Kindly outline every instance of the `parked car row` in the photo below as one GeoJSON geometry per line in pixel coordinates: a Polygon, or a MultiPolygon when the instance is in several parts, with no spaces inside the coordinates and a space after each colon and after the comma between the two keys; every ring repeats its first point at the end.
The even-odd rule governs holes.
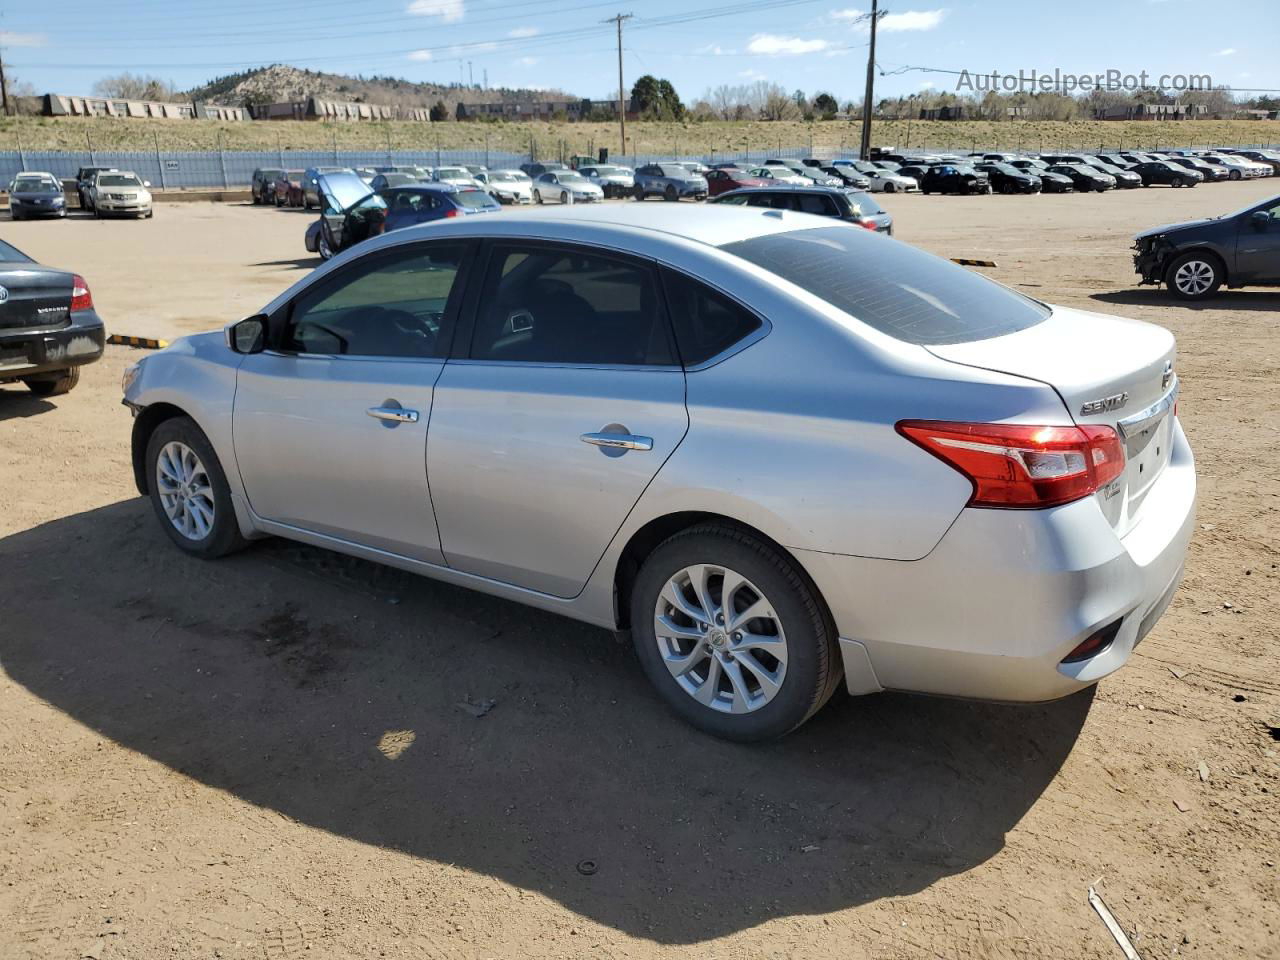
{"type": "MultiPolygon", "coordinates": [[[[151,184],[132,171],[106,167],[83,167],[77,172],[76,187],[80,208],[93,212],[98,219],[110,216],[149,218],[153,216],[153,200],[150,190],[151,184]]],[[[18,173],[7,186],[12,221],[47,217],[65,218],[67,214],[67,198],[63,183],[52,173],[44,170],[18,173]]]]}

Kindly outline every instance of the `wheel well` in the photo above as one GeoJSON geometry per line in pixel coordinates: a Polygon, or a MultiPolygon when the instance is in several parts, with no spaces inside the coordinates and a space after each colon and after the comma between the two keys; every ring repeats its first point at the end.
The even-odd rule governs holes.
{"type": "Polygon", "coordinates": [[[132,463],[136,489],[144,496],[149,493],[145,461],[147,448],[151,435],[160,424],[170,419],[188,416],[187,412],[173,404],[163,403],[154,403],[144,408],[135,418],[132,431],[131,446],[132,463]]]}
{"type": "Polygon", "coordinates": [[[821,605],[825,615],[830,618],[829,609],[816,585],[803,566],[788,549],[756,528],[726,516],[709,512],[687,511],[667,515],[651,520],[634,533],[620,555],[616,569],[614,589],[615,619],[620,630],[630,629],[630,607],[632,591],[639,571],[645,560],[658,546],[672,536],[686,529],[709,523],[739,530],[771,546],[792,562],[821,605]]]}
{"type": "Polygon", "coordinates": [[[1206,247],[1194,247],[1178,251],[1168,260],[1165,269],[1165,278],[1168,282],[1172,267],[1175,262],[1188,254],[1193,254],[1207,260],[1213,260],[1221,271],[1224,285],[1229,281],[1229,271],[1224,258],[1212,248],[1206,247]]]}

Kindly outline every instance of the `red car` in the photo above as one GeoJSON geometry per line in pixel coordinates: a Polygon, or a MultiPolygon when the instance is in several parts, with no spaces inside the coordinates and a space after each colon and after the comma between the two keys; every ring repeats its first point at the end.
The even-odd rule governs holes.
{"type": "Polygon", "coordinates": [[[754,177],[745,171],[735,167],[708,170],[704,175],[707,181],[709,196],[715,196],[733,190],[749,187],[760,187],[775,186],[776,182],[754,177]]]}
{"type": "Polygon", "coordinates": [[[277,207],[303,207],[302,170],[287,170],[273,182],[274,202],[277,207]]]}

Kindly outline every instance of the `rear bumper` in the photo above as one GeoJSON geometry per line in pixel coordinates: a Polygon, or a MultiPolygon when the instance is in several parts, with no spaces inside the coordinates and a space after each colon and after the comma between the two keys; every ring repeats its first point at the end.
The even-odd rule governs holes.
{"type": "Polygon", "coordinates": [[[23,379],[93,362],[101,358],[105,344],[105,331],[103,323],[93,310],[75,313],[67,326],[51,330],[47,329],[0,331],[0,382],[23,379]]]}
{"type": "Polygon", "coordinates": [[[1172,459],[1144,502],[1140,523],[1122,539],[1115,534],[1093,498],[1042,511],[965,509],[932,553],[917,562],[897,562],[795,551],[829,604],[842,640],[847,685],[854,694],[890,689],[1011,702],[1044,701],[1070,695],[1120,668],[1169,604],[1180,582],[1186,550],[1194,527],[1196,486],[1193,457],[1180,425],[1175,425],[1172,459]],[[1111,643],[1089,659],[1071,663],[1062,662],[1082,641],[1119,621],[1111,643]]]}

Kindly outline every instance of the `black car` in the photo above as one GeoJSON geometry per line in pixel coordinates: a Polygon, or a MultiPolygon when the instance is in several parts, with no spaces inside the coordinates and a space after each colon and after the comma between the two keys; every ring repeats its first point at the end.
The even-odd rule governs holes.
{"type": "Polygon", "coordinates": [[[979,162],[973,166],[977,171],[987,174],[992,187],[997,192],[1008,194],[1019,193],[1038,193],[1042,185],[1040,177],[1004,162],[979,162]]]}
{"type": "Polygon", "coordinates": [[[1136,235],[1134,246],[1134,264],[1143,284],[1165,283],[1170,291],[1180,299],[1197,300],[1211,296],[1223,285],[1232,288],[1244,286],[1280,286],[1280,195],[1227,216],[1157,227],[1136,235]]]}
{"type": "Polygon", "coordinates": [[[1074,191],[1074,184],[1072,179],[1065,175],[1051,172],[1043,161],[1032,158],[1020,158],[1011,162],[1011,166],[1022,171],[1040,178],[1042,193],[1066,193],[1074,191]]]}
{"type": "Polygon", "coordinates": [[[9,189],[9,204],[11,219],[15,221],[31,218],[53,217],[66,218],[66,200],[61,183],[50,174],[40,175],[25,174],[15,178],[9,189]]]}
{"type": "Polygon", "coordinates": [[[714,203],[765,208],[832,217],[881,233],[893,235],[893,218],[869,195],[859,191],[838,187],[780,184],[775,187],[755,187],[729,191],[708,201],[714,203]]]}
{"type": "Polygon", "coordinates": [[[1091,167],[1111,176],[1116,180],[1116,188],[1121,189],[1136,188],[1142,186],[1141,176],[1135,173],[1131,169],[1119,167],[1106,162],[1100,158],[1094,156],[1089,163],[1091,167]]]}
{"type": "Polygon", "coordinates": [[[1066,163],[1060,163],[1049,166],[1049,172],[1066,176],[1071,179],[1076,192],[1087,192],[1092,191],[1101,192],[1112,189],[1117,185],[1114,177],[1086,164],[1066,163]]]}
{"type": "Polygon", "coordinates": [[[1134,168],[1134,172],[1141,176],[1144,186],[1150,186],[1154,184],[1163,184],[1175,187],[1189,186],[1193,187],[1204,179],[1199,171],[1184,168],[1165,160],[1154,160],[1156,161],[1141,162],[1134,168]]]}
{"type": "Polygon", "coordinates": [[[845,166],[824,165],[818,169],[828,177],[838,180],[842,185],[859,190],[866,190],[870,188],[871,182],[869,178],[851,167],[845,166]]]}
{"type": "MultiPolygon", "coordinates": [[[[987,175],[963,164],[947,163],[940,163],[928,167],[919,181],[922,193],[963,194],[991,193],[991,184],[987,175]]],[[[905,174],[911,176],[915,174],[905,174]]]]}
{"type": "Polygon", "coordinates": [[[1117,153],[1108,154],[1103,153],[1096,155],[1098,159],[1110,165],[1126,170],[1132,170],[1136,163],[1117,153]]]}
{"type": "Polygon", "coordinates": [[[92,194],[90,189],[96,176],[100,172],[113,171],[117,168],[102,166],[79,167],[76,178],[76,187],[81,209],[93,210],[92,194]]]}
{"type": "Polygon", "coordinates": [[[1224,166],[1213,164],[1196,157],[1174,156],[1168,158],[1168,162],[1182,167],[1200,172],[1206,182],[1214,182],[1228,180],[1230,176],[1230,170],[1224,166]]]}
{"type": "Polygon", "coordinates": [[[66,394],[78,383],[81,366],[99,360],[104,352],[105,336],[103,321],[97,316],[90,290],[81,275],[39,264],[8,243],[0,240],[0,383],[22,382],[38,397],[66,394]]]}
{"type": "Polygon", "coordinates": [[[266,204],[274,204],[275,181],[285,173],[284,168],[258,168],[253,171],[251,179],[251,197],[253,205],[266,204]]]}

